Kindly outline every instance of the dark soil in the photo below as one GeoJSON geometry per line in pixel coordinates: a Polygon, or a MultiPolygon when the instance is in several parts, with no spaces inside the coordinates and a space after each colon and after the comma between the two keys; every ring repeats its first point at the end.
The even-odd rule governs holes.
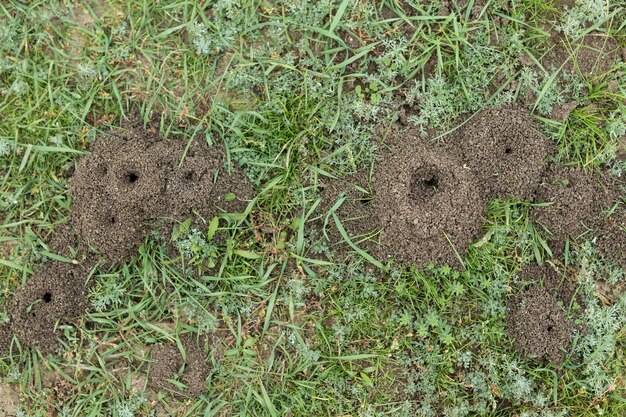
{"type": "Polygon", "coordinates": [[[548,158],[552,152],[552,147],[540,132],[540,129],[532,119],[528,111],[522,108],[503,107],[484,110],[473,118],[463,130],[459,139],[464,161],[485,188],[486,198],[518,198],[522,200],[531,200],[537,185],[548,163],[548,158]]]}
{"type": "Polygon", "coordinates": [[[484,219],[485,203],[483,192],[470,171],[464,168],[459,160],[439,147],[422,143],[418,135],[410,133],[395,139],[392,152],[382,153],[376,164],[372,181],[374,196],[372,203],[373,219],[382,228],[379,254],[381,258],[393,257],[399,260],[423,266],[429,263],[459,265],[457,254],[463,257],[472,241],[480,234],[484,219]]]}
{"type": "Polygon", "coordinates": [[[596,242],[597,247],[601,255],[607,259],[618,264],[626,270],[626,209],[623,204],[613,213],[599,229],[596,242]]]}
{"type": "Polygon", "coordinates": [[[517,275],[520,280],[542,286],[555,300],[562,302],[564,308],[568,308],[576,293],[577,286],[573,279],[566,274],[558,272],[552,266],[545,264],[541,266],[536,264],[529,264],[522,269],[517,275]]]}
{"type": "Polygon", "coordinates": [[[508,326],[508,332],[514,340],[515,347],[524,354],[540,360],[548,360],[555,364],[562,363],[572,343],[574,328],[554,299],[546,290],[535,285],[530,289],[514,297],[507,310],[508,326]]]}
{"type": "Polygon", "coordinates": [[[534,207],[532,213],[534,220],[548,230],[548,237],[551,250],[557,256],[562,255],[567,239],[576,241],[578,237],[584,234],[600,222],[602,211],[608,207],[614,199],[614,191],[606,187],[605,180],[600,175],[587,173],[576,167],[552,166],[546,172],[537,191],[535,201],[540,202],[553,202],[553,204],[543,207],[534,207]]]}
{"type": "Polygon", "coordinates": [[[186,150],[187,143],[177,140],[164,140],[156,134],[143,130],[133,129],[118,131],[100,138],[92,145],[91,154],[81,159],[75,173],[70,191],[74,199],[71,220],[77,229],[80,240],[98,251],[113,263],[122,262],[134,254],[150,228],[147,223],[158,221],[169,226],[190,216],[195,212],[207,220],[222,212],[239,212],[245,209],[244,199],[250,198],[253,190],[240,172],[228,173],[224,166],[225,153],[219,146],[208,147],[205,141],[195,139],[186,150]],[[226,201],[225,197],[231,193],[238,197],[231,201],[226,201]]]}
{"type": "Polygon", "coordinates": [[[12,333],[10,324],[2,324],[0,327],[0,355],[10,350],[12,339],[12,333]]]}
{"type": "Polygon", "coordinates": [[[58,330],[54,330],[58,324],[74,323],[85,311],[87,307],[87,291],[85,283],[88,272],[83,266],[51,261],[38,270],[28,281],[24,288],[17,291],[10,310],[11,321],[9,325],[0,328],[0,349],[7,349],[12,333],[17,336],[21,343],[32,348],[36,348],[45,353],[52,353],[57,346],[58,330]]]}
{"type": "Polygon", "coordinates": [[[184,358],[176,344],[170,343],[154,346],[151,353],[152,357],[152,365],[149,380],[149,387],[156,391],[163,391],[178,397],[197,397],[205,390],[205,382],[210,372],[210,367],[206,362],[206,354],[194,335],[187,334],[179,337],[184,350],[184,358]],[[185,385],[184,390],[167,380],[175,380],[185,385]]]}

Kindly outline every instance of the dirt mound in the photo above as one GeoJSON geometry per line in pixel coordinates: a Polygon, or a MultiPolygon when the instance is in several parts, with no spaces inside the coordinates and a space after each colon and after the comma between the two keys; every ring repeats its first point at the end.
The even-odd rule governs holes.
{"type": "Polygon", "coordinates": [[[224,166],[225,155],[223,149],[218,146],[208,147],[205,141],[195,140],[190,144],[177,140],[164,140],[153,132],[137,129],[115,131],[111,134],[100,137],[91,148],[92,153],[82,158],[77,167],[70,190],[74,200],[71,218],[78,231],[80,240],[99,251],[112,263],[120,262],[133,255],[145,236],[148,222],[160,221],[165,223],[183,220],[194,212],[207,219],[225,211],[242,211],[245,207],[243,200],[252,196],[251,187],[241,173],[228,173],[224,166]],[[226,198],[230,194],[237,198],[226,198]]]}
{"type": "Polygon", "coordinates": [[[567,276],[557,271],[552,267],[546,264],[541,266],[533,263],[525,266],[517,275],[519,279],[526,282],[540,285],[556,300],[562,302],[564,307],[567,308],[576,294],[576,290],[577,286],[575,282],[567,276]]]}
{"type": "Polygon", "coordinates": [[[459,265],[456,253],[463,258],[469,245],[480,233],[484,218],[485,204],[481,190],[471,172],[463,168],[460,162],[443,150],[431,144],[423,144],[417,135],[409,134],[401,138],[396,138],[397,144],[391,153],[384,153],[378,158],[372,179],[374,198],[371,204],[377,222],[382,227],[379,257],[383,258],[392,256],[397,259],[423,266],[429,263],[459,265]]]}
{"type": "Polygon", "coordinates": [[[596,245],[601,255],[607,259],[618,264],[626,270],[626,209],[623,204],[608,218],[605,223],[600,226],[597,236],[596,245]]]}
{"type": "Polygon", "coordinates": [[[601,212],[611,204],[613,191],[606,187],[604,179],[597,175],[588,174],[576,167],[552,166],[546,172],[537,190],[535,201],[540,202],[552,202],[553,204],[543,207],[534,207],[532,213],[533,219],[548,230],[549,245],[556,257],[563,253],[566,241],[570,239],[575,240],[597,224],[601,217],[601,212]]]}
{"type": "Polygon", "coordinates": [[[509,305],[507,313],[508,323],[508,331],[514,340],[515,347],[526,355],[540,359],[545,359],[557,364],[563,361],[572,342],[574,330],[573,324],[566,317],[554,299],[545,289],[535,286],[534,287],[516,296],[509,305]]]}
{"type": "Polygon", "coordinates": [[[484,186],[487,198],[518,198],[522,200],[531,200],[535,189],[548,162],[548,158],[552,151],[551,145],[544,137],[526,110],[522,108],[507,107],[484,110],[473,118],[463,130],[459,139],[464,162],[484,186]]]}
{"type": "Polygon", "coordinates": [[[170,343],[153,347],[151,352],[152,364],[149,379],[149,387],[156,391],[163,391],[178,397],[197,397],[205,390],[205,382],[210,372],[210,367],[206,362],[206,355],[203,348],[199,346],[195,336],[187,334],[179,337],[184,351],[184,356],[175,343],[170,343]],[[180,387],[168,380],[174,380],[185,385],[180,387]]]}
{"type": "Polygon", "coordinates": [[[84,285],[88,273],[82,266],[52,261],[36,271],[35,275],[29,279],[24,287],[17,291],[10,310],[11,322],[0,331],[0,348],[7,349],[10,342],[11,334],[15,334],[24,345],[49,353],[57,347],[57,324],[65,324],[73,322],[84,313],[87,307],[87,290],[84,285]],[[9,332],[9,336],[3,335],[4,331],[9,332]]]}

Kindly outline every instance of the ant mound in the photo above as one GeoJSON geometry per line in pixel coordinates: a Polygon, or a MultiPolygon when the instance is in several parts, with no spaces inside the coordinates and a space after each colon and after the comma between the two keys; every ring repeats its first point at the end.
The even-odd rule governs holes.
{"type": "Polygon", "coordinates": [[[567,318],[552,296],[545,289],[535,286],[514,297],[507,311],[508,323],[508,332],[514,340],[514,346],[524,354],[540,360],[546,359],[555,364],[562,363],[566,355],[566,351],[571,346],[574,330],[574,326],[567,318]]]}
{"type": "Polygon", "coordinates": [[[155,391],[163,391],[177,397],[197,397],[205,390],[205,382],[210,372],[210,368],[206,361],[206,355],[193,335],[182,335],[180,340],[184,350],[184,357],[175,343],[154,346],[151,353],[152,359],[152,365],[149,378],[149,387],[155,391]],[[181,383],[184,387],[174,384],[171,380],[181,383]]]}
{"type": "Polygon", "coordinates": [[[484,218],[485,206],[481,190],[471,172],[463,168],[462,164],[442,150],[421,142],[417,136],[409,135],[398,139],[393,153],[383,154],[377,161],[372,180],[375,197],[372,203],[375,216],[381,229],[379,254],[381,258],[392,257],[408,263],[412,262],[422,267],[430,263],[459,265],[458,257],[463,257],[472,241],[480,234],[484,218]]]}
{"type": "Polygon", "coordinates": [[[618,264],[626,270],[626,208],[619,206],[617,212],[613,213],[600,228],[596,241],[596,245],[601,255],[607,259],[618,264]]]}
{"type": "Polygon", "coordinates": [[[539,284],[556,300],[562,302],[563,306],[567,308],[576,295],[576,290],[577,286],[575,282],[567,277],[558,272],[553,268],[545,264],[541,266],[533,263],[525,266],[517,275],[520,280],[526,282],[534,284],[539,284]]]}
{"type": "Polygon", "coordinates": [[[146,235],[149,222],[159,221],[168,226],[197,213],[206,219],[225,211],[243,211],[245,203],[236,197],[246,199],[252,195],[252,189],[242,174],[237,172],[231,174],[224,168],[225,152],[218,146],[209,147],[205,141],[194,140],[191,144],[177,140],[164,140],[159,136],[144,129],[118,130],[99,138],[91,147],[91,153],[80,160],[75,173],[70,190],[74,200],[71,217],[73,225],[77,228],[80,241],[99,251],[112,263],[120,263],[134,254],[146,235]]]}
{"type": "Polygon", "coordinates": [[[487,109],[478,114],[461,133],[460,144],[465,163],[485,188],[488,198],[516,198],[527,201],[531,200],[537,184],[548,163],[548,158],[552,150],[550,144],[540,132],[540,129],[524,108],[502,107],[501,108],[487,109]]]}
{"type": "Polygon", "coordinates": [[[45,353],[51,353],[57,346],[57,324],[74,323],[87,310],[87,291],[85,287],[86,271],[80,266],[55,261],[51,261],[39,269],[33,277],[29,279],[24,287],[16,293],[10,312],[11,322],[6,328],[16,335],[23,344],[32,348],[36,348],[45,353]]]}
{"type": "MultiPolygon", "coordinates": [[[[245,210],[247,204],[241,199],[249,199],[252,195],[252,189],[248,181],[240,171],[228,172],[223,164],[227,160],[224,148],[216,145],[210,148],[203,142],[193,141],[180,165],[181,157],[185,151],[181,148],[178,153],[174,153],[167,164],[174,163],[174,169],[168,173],[167,184],[165,191],[165,198],[167,203],[166,210],[168,216],[181,220],[191,215],[194,210],[199,213],[205,218],[210,218],[222,212],[241,212],[245,210]]],[[[166,146],[167,142],[163,142],[161,146],[166,146]]]]}
{"type": "Polygon", "coordinates": [[[587,174],[578,168],[571,166],[551,166],[546,172],[537,190],[535,201],[542,203],[547,202],[551,205],[533,207],[532,214],[534,220],[548,230],[548,238],[550,246],[555,256],[560,256],[564,251],[565,245],[568,239],[576,239],[598,223],[602,211],[610,205],[613,192],[605,186],[599,177],[587,174]]]}

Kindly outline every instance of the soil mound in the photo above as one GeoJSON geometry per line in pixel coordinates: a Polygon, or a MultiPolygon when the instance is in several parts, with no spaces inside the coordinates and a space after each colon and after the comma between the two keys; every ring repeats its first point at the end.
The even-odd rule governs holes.
{"type": "Polygon", "coordinates": [[[549,244],[555,256],[559,256],[564,252],[565,244],[568,239],[575,240],[597,224],[601,217],[601,212],[611,204],[613,191],[608,189],[601,178],[584,172],[576,167],[552,166],[546,172],[537,190],[535,201],[540,202],[553,202],[551,205],[533,208],[532,214],[535,221],[547,229],[549,244]]]}
{"type": "Polygon", "coordinates": [[[484,218],[485,204],[481,190],[471,172],[465,169],[462,164],[442,149],[420,142],[418,135],[409,135],[397,139],[398,143],[392,153],[385,153],[378,159],[373,175],[374,202],[372,210],[381,228],[381,246],[379,254],[381,258],[392,256],[400,260],[423,266],[429,263],[459,265],[457,255],[463,257],[472,241],[480,234],[484,218]]]}
{"type": "Polygon", "coordinates": [[[535,124],[526,109],[513,107],[502,107],[484,110],[475,116],[463,130],[459,139],[464,162],[485,188],[487,199],[496,198],[517,198],[527,201],[531,200],[536,187],[548,163],[548,158],[552,152],[552,147],[540,132],[539,127],[535,124]]]}
{"type": "Polygon", "coordinates": [[[36,348],[45,353],[51,353],[57,346],[57,324],[63,324],[72,323],[84,313],[87,307],[87,291],[85,284],[87,273],[82,266],[52,261],[38,270],[16,294],[10,312],[11,322],[0,330],[0,348],[8,349],[11,338],[11,334],[15,334],[23,344],[32,348],[36,348]],[[10,332],[8,336],[1,334],[5,331],[10,332]]]}
{"type": "Polygon", "coordinates": [[[598,250],[602,256],[618,264],[626,270],[626,207],[622,204],[614,214],[608,218],[604,224],[600,227],[597,238],[596,243],[598,250]]]}
{"type": "Polygon", "coordinates": [[[568,277],[558,272],[552,267],[546,264],[541,266],[533,263],[525,266],[518,274],[518,278],[523,281],[540,285],[556,300],[562,302],[563,306],[567,308],[576,294],[576,290],[577,286],[575,282],[568,277]]]}
{"type": "Polygon", "coordinates": [[[524,354],[541,360],[546,359],[555,364],[562,363],[573,339],[574,328],[557,304],[555,300],[545,289],[535,286],[534,287],[516,296],[509,305],[507,313],[508,319],[508,331],[514,340],[515,347],[524,354]]]}
{"type": "Polygon", "coordinates": [[[178,397],[197,397],[205,390],[205,382],[210,372],[210,367],[206,362],[206,355],[203,349],[199,346],[195,336],[187,334],[179,337],[184,351],[184,357],[176,344],[170,343],[153,347],[151,352],[152,364],[149,380],[149,387],[156,391],[163,391],[178,397]],[[169,381],[171,380],[184,384],[184,389],[169,381]]]}
{"type": "Polygon", "coordinates": [[[223,211],[242,211],[245,207],[243,200],[252,196],[252,188],[241,173],[228,173],[224,166],[225,152],[218,146],[208,147],[205,141],[195,140],[187,148],[187,143],[176,140],[164,140],[156,134],[144,130],[132,129],[115,131],[98,139],[91,148],[92,153],[82,158],[77,167],[70,190],[74,200],[71,218],[78,231],[79,239],[100,252],[112,263],[120,262],[133,255],[145,236],[148,222],[160,221],[165,223],[183,220],[194,212],[209,219],[223,211]],[[225,198],[232,193],[236,198],[225,198]]]}

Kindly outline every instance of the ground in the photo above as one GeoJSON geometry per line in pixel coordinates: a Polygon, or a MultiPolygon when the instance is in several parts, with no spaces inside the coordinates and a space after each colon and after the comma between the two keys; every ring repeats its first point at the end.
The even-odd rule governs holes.
{"type": "Polygon", "coordinates": [[[24,2],[7,0],[0,8],[0,416],[234,416],[494,416],[545,417],[626,415],[626,157],[626,14],[623,0],[315,0],[272,0],[24,2]]]}

